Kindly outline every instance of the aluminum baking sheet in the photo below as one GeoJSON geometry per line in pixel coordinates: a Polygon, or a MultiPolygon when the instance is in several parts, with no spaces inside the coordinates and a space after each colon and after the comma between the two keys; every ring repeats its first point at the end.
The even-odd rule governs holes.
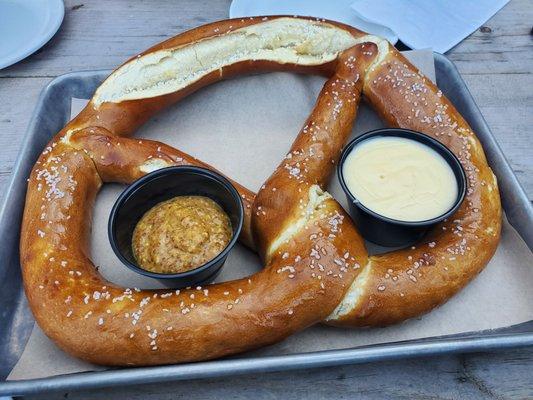
{"type": "MultiPolygon", "coordinates": [[[[267,357],[251,357],[243,354],[233,358],[213,361],[169,366],[111,370],[64,375],[40,379],[4,382],[7,376],[21,355],[32,329],[34,322],[23,291],[20,271],[18,245],[20,225],[23,208],[27,177],[32,166],[47,142],[69,119],[71,97],[88,98],[110,71],[90,71],[64,75],[53,80],[42,92],[26,136],[0,211],[0,234],[3,239],[0,249],[0,256],[3,262],[0,266],[0,310],[0,395],[18,395],[57,390],[85,389],[106,386],[204,378],[249,373],[319,367],[409,357],[460,352],[496,350],[513,347],[533,345],[533,321],[502,329],[400,342],[358,347],[347,349],[267,357]]],[[[482,142],[492,168],[498,177],[503,203],[507,218],[531,249],[533,248],[533,208],[511,169],[454,65],[445,56],[434,54],[437,83],[441,89],[468,121],[482,142]]]]}

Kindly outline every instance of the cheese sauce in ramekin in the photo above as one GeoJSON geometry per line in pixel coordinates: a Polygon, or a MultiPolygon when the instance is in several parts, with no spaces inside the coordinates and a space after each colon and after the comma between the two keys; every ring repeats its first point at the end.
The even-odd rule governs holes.
{"type": "Polygon", "coordinates": [[[399,128],[384,128],[363,134],[349,142],[342,151],[337,170],[339,180],[348,200],[348,210],[359,231],[366,240],[382,246],[397,247],[411,245],[421,239],[426,232],[436,224],[452,216],[463,202],[466,192],[466,175],[458,158],[445,146],[437,140],[420,132],[399,128]]]}
{"type": "Polygon", "coordinates": [[[446,213],[456,202],[458,194],[458,184],[452,169],[446,160],[433,149],[417,141],[401,137],[387,136],[378,136],[363,141],[354,146],[344,160],[342,171],[347,188],[361,204],[378,214],[395,220],[412,222],[428,220],[446,213]]]}

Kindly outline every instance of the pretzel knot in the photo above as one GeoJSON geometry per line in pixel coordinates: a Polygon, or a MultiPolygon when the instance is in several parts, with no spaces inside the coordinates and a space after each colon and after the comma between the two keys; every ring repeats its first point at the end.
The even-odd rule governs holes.
{"type": "Polygon", "coordinates": [[[30,176],[21,235],[21,262],[26,293],[35,318],[45,333],[67,352],[91,362],[110,365],[148,365],[210,359],[273,343],[316,323],[351,326],[370,326],[390,324],[425,313],[444,302],[471,280],[492,257],[500,236],[501,209],[496,179],[487,164],[481,145],[463,118],[441,92],[386,41],[336,22],[292,17],[259,17],[222,21],[194,29],[153,47],[122,65],[102,83],[85,109],[54,137],[38,159],[30,176]],[[256,195],[235,182],[245,204],[245,221],[240,241],[257,250],[266,267],[249,278],[179,291],[126,289],[104,280],[89,259],[88,244],[92,206],[102,182],[128,183],[153,170],[173,165],[210,166],[162,143],[128,137],[151,115],[199,88],[219,80],[244,73],[276,70],[321,74],[328,77],[315,106],[288,153],[256,195]],[[351,129],[362,93],[388,124],[424,132],[448,146],[459,158],[468,176],[467,198],[452,219],[437,226],[417,246],[369,258],[362,239],[342,207],[323,189],[351,129]]]}

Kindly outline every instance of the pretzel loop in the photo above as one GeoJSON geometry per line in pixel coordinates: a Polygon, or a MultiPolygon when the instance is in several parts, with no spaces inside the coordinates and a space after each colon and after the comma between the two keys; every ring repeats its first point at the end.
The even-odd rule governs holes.
{"type": "Polygon", "coordinates": [[[222,21],[192,30],[160,44],[123,64],[99,87],[87,107],[53,138],[38,160],[30,176],[21,236],[21,262],[26,293],[37,323],[63,350],[90,362],[109,365],[150,365],[210,359],[273,343],[318,322],[351,326],[384,325],[425,313],[454,295],[484,267],[497,247],[501,223],[501,209],[496,181],[485,159],[482,148],[470,128],[440,91],[384,40],[335,22],[291,17],[258,17],[247,19],[222,21]],[[240,241],[259,252],[266,268],[249,278],[180,291],[125,289],[103,279],[90,260],[88,248],[91,209],[102,182],[130,182],[151,171],[171,165],[196,165],[211,168],[193,157],[161,143],[127,137],[154,113],[208,84],[242,73],[275,70],[317,73],[328,77],[312,112],[287,155],[256,195],[234,181],[245,203],[245,220],[240,241]],[[362,93],[389,124],[421,131],[445,143],[460,159],[468,175],[469,187],[465,202],[451,220],[439,225],[416,247],[369,258],[362,239],[342,207],[323,189],[351,130],[362,93]]]}

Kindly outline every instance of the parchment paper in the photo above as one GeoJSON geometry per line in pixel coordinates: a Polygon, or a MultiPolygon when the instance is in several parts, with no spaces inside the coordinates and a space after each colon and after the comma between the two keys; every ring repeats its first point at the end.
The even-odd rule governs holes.
{"type": "MultiPolygon", "coordinates": [[[[138,132],[137,136],[164,141],[209,163],[256,192],[285,154],[311,109],[324,80],[323,78],[282,73],[244,77],[205,88],[154,118],[138,132]]],[[[386,328],[349,330],[320,326],[310,328],[291,337],[281,343],[243,355],[273,355],[343,348],[504,327],[533,320],[533,255],[515,230],[504,220],[501,242],[495,256],[480,275],[466,288],[444,305],[425,316],[386,328]]],[[[107,225],[110,209],[123,187],[119,185],[105,185],[98,197],[94,216],[92,242],[93,260],[105,278],[128,287],[153,288],[158,287],[158,282],[138,275],[123,266],[113,253],[108,240],[107,225]]],[[[77,372],[104,369],[75,359],[64,353],[51,342],[36,324],[21,358],[8,378],[12,380],[34,378],[77,372]]],[[[217,281],[223,281],[251,274],[261,268],[258,257],[239,244],[231,253],[217,281]]],[[[382,123],[368,107],[361,105],[353,135],[381,127],[382,123]]],[[[405,53],[425,74],[434,79],[433,55],[428,50],[405,53]]],[[[328,190],[345,206],[345,197],[335,176],[328,190]]],[[[77,115],[87,100],[72,99],[72,115],[77,115]]]]}

